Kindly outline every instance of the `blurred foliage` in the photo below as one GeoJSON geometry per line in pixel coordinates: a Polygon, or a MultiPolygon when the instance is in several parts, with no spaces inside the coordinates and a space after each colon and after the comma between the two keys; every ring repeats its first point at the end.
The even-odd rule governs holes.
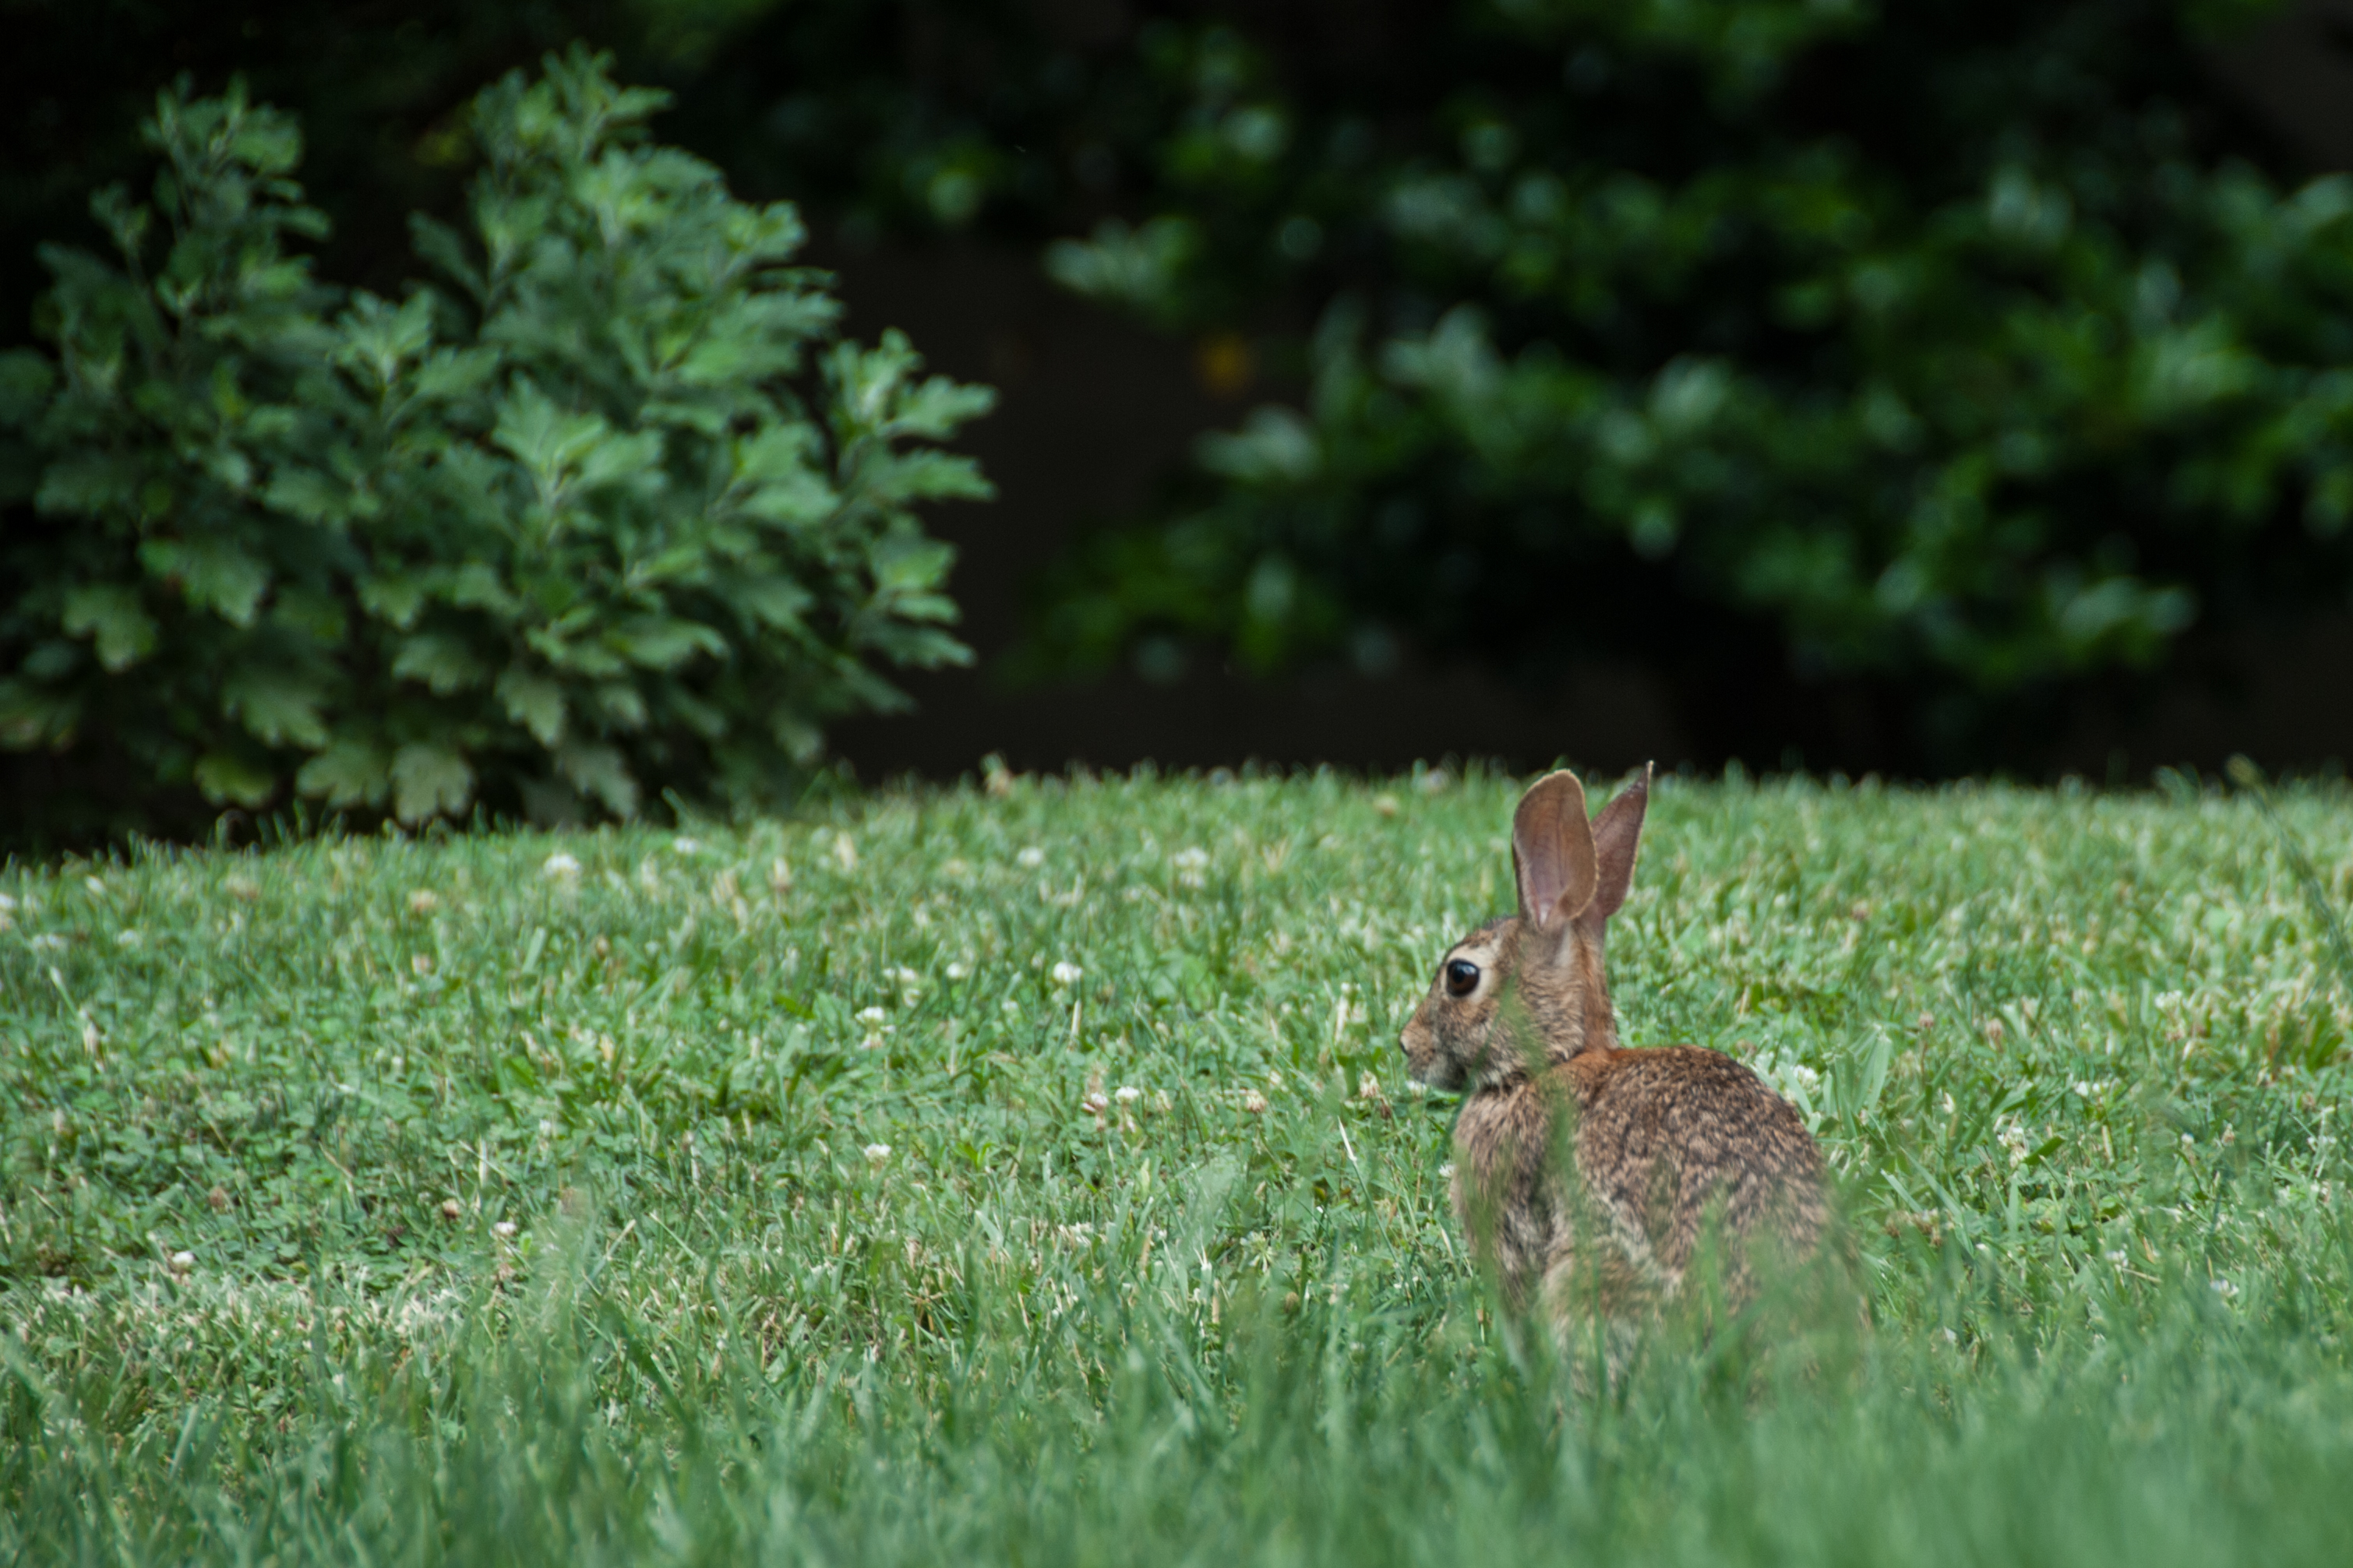
{"type": "MultiPolygon", "coordinates": [[[[846,255],[876,238],[967,232],[1036,248],[1059,282],[1194,342],[1213,390],[1260,399],[1153,513],[1086,541],[1046,586],[1024,668],[1175,671],[1206,650],[1261,669],[1338,655],[1377,670],[1408,649],[1543,678],[1573,658],[1633,658],[1666,674],[1700,752],[1778,760],[1783,737],[1849,764],[1938,769],[2029,760],[2081,696],[2127,689],[2199,645],[2347,601],[2353,189],[2316,181],[2220,85],[2211,55],[2276,8],[2267,0],[1873,5],[1856,0],[1462,0],[1452,5],[971,0],[626,0],[405,6],[336,17],[248,0],[205,29],[111,27],[43,6],[56,49],[127,52],[118,75],[250,62],[335,149],[330,207],[351,235],[366,189],[446,209],[463,155],[461,90],[516,53],[577,32],[678,94],[664,133],[723,167],[737,189],[818,211],[846,255]]],[[[43,178],[90,110],[52,83],[25,82],[18,194],[43,178]]],[[[338,265],[390,289],[382,244],[338,265]]]]}
{"type": "Polygon", "coordinates": [[[1051,585],[1031,668],[1173,669],[1205,642],[1258,669],[1343,649],[1378,668],[1404,646],[1537,673],[1593,652],[1655,658],[1717,689],[1776,664],[1791,691],[1840,689],[1878,710],[1878,762],[1943,767],[2019,755],[2036,720],[2090,679],[2162,666],[2192,625],[2221,628],[2345,601],[2353,492],[2353,182],[2293,179],[2290,161],[2222,95],[2206,58],[2270,6],[2113,4],[1873,6],[1838,0],[1486,0],[1443,8],[1180,8],[1136,24],[1106,8],[1030,24],[990,5],[922,7],[896,53],[863,7],[798,8],[791,47],[839,57],[776,102],[771,132],[862,221],[1052,235],[1044,265],[1066,287],[1202,340],[1205,373],[1239,329],[1283,395],[1204,446],[1192,486],[1159,516],[1090,541],[1051,585]],[[828,27],[855,15],[892,73],[859,75],[828,27]]]}
{"type": "Polygon", "coordinates": [[[301,796],[414,822],[484,803],[545,819],[636,813],[650,790],[739,807],[776,800],[818,756],[827,719],[900,700],[876,666],[928,667],[969,658],[948,633],[947,548],[923,534],[914,504],[988,493],[975,467],[934,447],[989,405],[989,392],[918,374],[919,360],[897,333],[871,349],[837,339],[826,277],[786,266],[806,237],[794,207],[736,202],[711,165],[642,134],[663,93],[615,86],[603,61],[577,48],[532,82],[516,72],[478,98],[468,128],[482,159],[463,229],[419,217],[415,246],[437,279],[396,301],[322,285],[289,245],[326,228],[292,180],[301,144],[292,120],[246,100],[164,93],[146,134],[164,163],[147,206],[110,187],[94,201],[117,258],[52,247],[42,327],[57,351],[0,356],[10,527],[0,544],[0,745],[67,752],[90,744],[149,784],[251,807],[301,796]]]}

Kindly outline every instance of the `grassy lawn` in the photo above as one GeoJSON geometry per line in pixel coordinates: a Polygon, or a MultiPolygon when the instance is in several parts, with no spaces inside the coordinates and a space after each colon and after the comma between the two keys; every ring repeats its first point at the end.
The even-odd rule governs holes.
{"type": "Polygon", "coordinates": [[[2244,797],[1663,782],[1609,956],[1629,1042],[1696,1041],[1741,1054],[1803,1102],[1831,1156],[1867,1276],[1875,1326],[1770,1360],[1664,1330],[1613,1394],[1582,1398],[1559,1369],[1514,1356],[1445,1211],[1450,1100],[1407,1085],[1394,1033],[1449,940],[1509,901],[1509,781],[1301,777],[1018,781],[1008,792],[886,793],[746,829],[340,840],[0,873],[0,1557],[114,1562],[1258,1561],[2342,1562],[2353,1512],[2353,1229],[2346,1222],[2348,998],[2321,903],[2353,897],[2353,795],[2316,788],[2279,803],[2319,876],[2308,890],[2265,817],[2244,797]]]}

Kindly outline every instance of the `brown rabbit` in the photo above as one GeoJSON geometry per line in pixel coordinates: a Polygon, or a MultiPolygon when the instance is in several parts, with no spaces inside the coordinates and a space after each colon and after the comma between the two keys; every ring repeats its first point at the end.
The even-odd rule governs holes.
{"type": "Polygon", "coordinates": [[[1734,1303],[1752,1293],[1748,1245],[1760,1231],[1799,1259],[1815,1252],[1827,1222],[1819,1150],[1799,1115],[1742,1063],[1714,1050],[1690,1047],[1621,1049],[1604,977],[1605,924],[1627,896],[1651,783],[1648,769],[1589,823],[1580,782],[1566,770],[1543,777],[1522,796],[1513,825],[1519,913],[1482,926],[1451,949],[1400,1039],[1413,1076],[1435,1087],[1468,1089],[1454,1131],[1453,1204],[1475,1254],[1496,1271],[1508,1301],[1525,1306],[1533,1283],[1557,1321],[1588,1300],[1617,1323],[1676,1294],[1711,1215],[1727,1244],[1723,1281],[1734,1303]]]}

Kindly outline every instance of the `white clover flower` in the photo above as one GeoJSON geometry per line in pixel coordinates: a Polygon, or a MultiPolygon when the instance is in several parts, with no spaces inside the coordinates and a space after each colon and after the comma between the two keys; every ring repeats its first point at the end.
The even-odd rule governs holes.
{"type": "Polygon", "coordinates": [[[969,977],[972,972],[971,965],[960,961],[954,961],[947,964],[944,972],[947,978],[952,981],[961,981],[969,977]]]}
{"type": "Polygon", "coordinates": [[[192,1270],[196,1260],[193,1251],[182,1250],[173,1254],[169,1261],[169,1267],[174,1274],[185,1275],[192,1270]]]}
{"type": "Polygon", "coordinates": [[[1044,858],[1044,853],[1041,847],[1031,846],[1021,849],[1016,856],[1017,864],[1025,868],[1033,868],[1042,865],[1044,858]]]}
{"type": "Polygon", "coordinates": [[[878,1005],[860,1009],[854,1016],[854,1021],[871,1026],[878,1026],[886,1022],[888,1016],[887,1010],[878,1005]]]}
{"type": "Polygon", "coordinates": [[[1361,1073],[1357,1089],[1357,1099],[1367,1101],[1377,1101],[1382,1099],[1383,1095],[1377,1075],[1367,1070],[1361,1073]]]}
{"type": "Polygon", "coordinates": [[[862,1152],[864,1157],[871,1165],[879,1169],[891,1159],[892,1152],[892,1145],[881,1142],[874,1142],[864,1146],[862,1152]]]}
{"type": "Polygon", "coordinates": [[[2240,1293],[2235,1284],[2227,1279],[2217,1278],[2210,1281],[2211,1288],[2218,1296],[2226,1300],[2233,1299],[2240,1293]]]}
{"type": "Polygon", "coordinates": [[[1255,1089],[1245,1091],[1241,1098],[1240,1108],[1244,1112],[1254,1115],[1262,1114],[1268,1110],[1268,1102],[1264,1096],[1255,1089]]]}
{"type": "Polygon", "coordinates": [[[1067,987],[1076,984],[1082,977],[1084,971],[1081,966],[1066,962],[1056,962],[1050,972],[1051,979],[1057,987],[1067,987]]]}
{"type": "Polygon", "coordinates": [[[1131,1104],[1142,1098],[1142,1090],[1133,1086],[1122,1086],[1115,1092],[1114,1098],[1124,1105],[1131,1104]]]}
{"type": "Polygon", "coordinates": [[[509,1220],[501,1220],[492,1226],[492,1235],[501,1240],[512,1239],[517,1233],[519,1227],[515,1222],[509,1220]]]}
{"type": "Polygon", "coordinates": [[[440,901],[438,896],[433,890],[421,889],[411,891],[407,899],[408,907],[412,912],[422,913],[428,912],[438,907],[440,901]]]}
{"type": "Polygon", "coordinates": [[[2022,1164],[2027,1157],[2030,1145],[2026,1128],[2016,1122],[2006,1122],[1997,1127],[1997,1140],[2009,1154],[2010,1162],[2013,1167],[2022,1164]]]}
{"type": "Polygon", "coordinates": [[[1000,1005],[1000,1010],[1007,1014],[1017,1014],[1021,1010],[1020,1004],[1015,999],[1008,997],[1000,1005]]]}
{"type": "Polygon", "coordinates": [[[1082,1108],[1091,1114],[1101,1116],[1108,1110],[1110,1102],[1108,1097],[1099,1089],[1089,1089],[1082,1097],[1082,1108]]]}
{"type": "Polygon", "coordinates": [[[922,975],[911,968],[902,966],[892,969],[888,972],[890,977],[902,987],[913,987],[918,985],[922,979],[922,975]]]}
{"type": "Polygon", "coordinates": [[[2128,1255],[2126,1250],[2120,1248],[2107,1251],[2105,1256],[2109,1262],[2120,1268],[2127,1262],[2128,1255]]]}
{"type": "Polygon", "coordinates": [[[1197,889],[1205,887],[1208,857],[1206,851],[1197,847],[1189,847],[1171,856],[1171,864],[1176,872],[1176,881],[1180,886],[1197,889]]]}
{"type": "Polygon", "coordinates": [[[697,838],[687,836],[681,836],[673,838],[670,845],[672,851],[678,855],[690,857],[700,853],[702,847],[697,838]]]}
{"type": "Polygon", "coordinates": [[[1438,1171],[1440,1177],[1451,1181],[1455,1173],[1455,1165],[1450,1162],[1442,1164],[1438,1171]]]}
{"type": "Polygon", "coordinates": [[[581,862],[568,852],[558,851],[550,855],[543,864],[542,872],[544,877],[558,879],[576,878],[581,870],[581,862]]]}

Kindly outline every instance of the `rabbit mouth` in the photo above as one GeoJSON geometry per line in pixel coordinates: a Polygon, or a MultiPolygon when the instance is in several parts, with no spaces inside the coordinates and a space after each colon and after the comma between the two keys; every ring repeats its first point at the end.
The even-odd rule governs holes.
{"type": "Polygon", "coordinates": [[[1418,1052],[1410,1043],[1401,1040],[1410,1080],[1427,1089],[1452,1090],[1461,1087],[1466,1076],[1461,1064],[1452,1060],[1444,1053],[1436,1049],[1418,1052]]]}

